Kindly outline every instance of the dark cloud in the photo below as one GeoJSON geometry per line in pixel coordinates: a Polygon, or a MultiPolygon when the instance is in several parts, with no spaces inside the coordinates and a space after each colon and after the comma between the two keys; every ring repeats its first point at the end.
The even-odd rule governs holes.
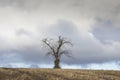
{"type": "Polygon", "coordinates": [[[72,51],[73,58],[71,58],[63,57],[62,60],[63,63],[72,64],[82,64],[97,63],[102,63],[106,61],[118,60],[120,58],[118,57],[114,57],[111,55],[110,57],[108,53],[105,53],[103,47],[105,45],[100,42],[99,43],[99,38],[98,41],[96,37],[95,39],[95,36],[93,40],[89,38],[83,37],[81,33],[80,35],[81,32],[80,31],[78,35],[78,32],[76,24],[75,26],[74,23],[68,21],[60,20],[57,24],[53,25],[48,33],[50,34],[48,35],[62,35],[67,37],[70,38],[74,45],[74,48],[73,46],[71,53],[72,51]]]}
{"type": "Polygon", "coordinates": [[[110,41],[120,41],[120,37],[119,36],[120,32],[120,28],[118,27],[113,26],[112,22],[110,21],[102,20],[98,20],[98,22],[94,25],[95,27],[93,30],[93,35],[94,33],[95,37],[102,41],[103,42],[112,40],[110,41]]]}
{"type": "MultiPolygon", "coordinates": [[[[92,63],[99,63],[108,62],[114,60],[119,60],[120,57],[116,55],[113,53],[110,54],[106,52],[105,54],[103,47],[105,45],[101,43],[94,37],[89,36],[87,37],[81,36],[83,35],[79,33],[79,35],[78,36],[78,31],[76,25],[74,25],[74,23],[67,21],[61,20],[59,21],[49,29],[48,34],[56,37],[53,38],[55,39],[59,36],[57,35],[62,35],[66,37],[71,40],[74,45],[73,48],[70,49],[70,53],[71,52],[73,57],[68,57],[63,56],[61,59],[61,62],[67,64],[78,64],[76,65],[82,64],[84,65],[92,63]],[[112,56],[113,55],[115,56],[112,56]]],[[[27,46],[17,50],[17,49],[15,50],[7,51],[3,53],[2,51],[1,54],[5,55],[0,57],[1,61],[1,63],[4,62],[8,63],[21,62],[28,64],[33,64],[31,65],[38,64],[48,64],[53,62],[53,61],[52,57],[50,57],[46,56],[47,51],[48,49],[44,47],[45,48],[40,48],[45,45],[37,45],[27,46]],[[8,58],[6,57],[9,56],[8,58]],[[3,60],[5,61],[2,61],[3,60]]],[[[20,31],[20,35],[22,33],[25,31],[20,31]]],[[[47,37],[50,38],[52,37],[47,37]]]]}

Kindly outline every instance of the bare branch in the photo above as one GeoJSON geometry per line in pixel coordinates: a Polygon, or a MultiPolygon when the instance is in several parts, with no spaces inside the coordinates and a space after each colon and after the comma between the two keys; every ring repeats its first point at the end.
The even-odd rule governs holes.
{"type": "Polygon", "coordinates": [[[69,41],[64,41],[63,44],[70,44],[72,46],[74,45],[69,41]]]}
{"type": "Polygon", "coordinates": [[[59,53],[61,46],[62,48],[63,42],[63,38],[62,40],[61,36],[59,36],[58,45],[57,49],[57,53],[59,53]]]}
{"type": "Polygon", "coordinates": [[[45,55],[49,56],[48,55],[56,56],[52,53],[54,52],[49,52],[45,55]]]}
{"type": "Polygon", "coordinates": [[[65,50],[61,52],[60,52],[59,56],[60,58],[62,54],[63,56],[63,54],[69,57],[73,57],[70,55],[70,52],[66,50],[65,50]]]}
{"type": "Polygon", "coordinates": [[[53,47],[49,44],[47,39],[43,39],[42,41],[53,51],[54,54],[55,52],[55,51],[53,47]]]}

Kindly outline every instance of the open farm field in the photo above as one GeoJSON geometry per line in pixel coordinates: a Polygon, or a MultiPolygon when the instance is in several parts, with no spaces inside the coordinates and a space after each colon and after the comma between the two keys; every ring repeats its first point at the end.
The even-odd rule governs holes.
{"type": "Polygon", "coordinates": [[[120,80],[120,71],[104,70],[87,70],[71,69],[39,69],[23,68],[1,68],[0,71],[0,80],[120,80]]]}

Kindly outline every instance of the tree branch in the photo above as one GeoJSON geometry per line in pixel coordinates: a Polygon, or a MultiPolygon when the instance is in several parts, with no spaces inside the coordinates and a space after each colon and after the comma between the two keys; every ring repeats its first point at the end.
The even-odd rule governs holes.
{"type": "Polygon", "coordinates": [[[62,54],[63,56],[63,54],[69,57],[73,57],[68,54],[70,54],[67,50],[63,50],[65,51],[60,52],[59,56],[60,58],[62,54]]]}
{"type": "Polygon", "coordinates": [[[53,47],[49,44],[47,39],[43,39],[42,41],[51,49],[54,54],[55,54],[55,51],[53,47]]]}

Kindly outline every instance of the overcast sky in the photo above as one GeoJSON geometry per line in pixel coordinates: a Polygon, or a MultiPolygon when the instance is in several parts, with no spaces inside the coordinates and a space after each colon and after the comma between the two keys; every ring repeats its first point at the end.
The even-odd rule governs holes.
{"type": "Polygon", "coordinates": [[[41,67],[45,68],[47,67],[52,68],[53,66],[53,61],[52,57],[49,56],[49,57],[45,55],[46,51],[46,49],[43,45],[41,41],[44,38],[51,38],[56,39],[60,35],[69,39],[74,45],[70,50],[72,53],[73,58],[63,57],[61,60],[61,66],[64,68],[75,68],[98,69],[115,69],[120,70],[120,0],[0,0],[0,66],[3,67],[41,67]]]}

